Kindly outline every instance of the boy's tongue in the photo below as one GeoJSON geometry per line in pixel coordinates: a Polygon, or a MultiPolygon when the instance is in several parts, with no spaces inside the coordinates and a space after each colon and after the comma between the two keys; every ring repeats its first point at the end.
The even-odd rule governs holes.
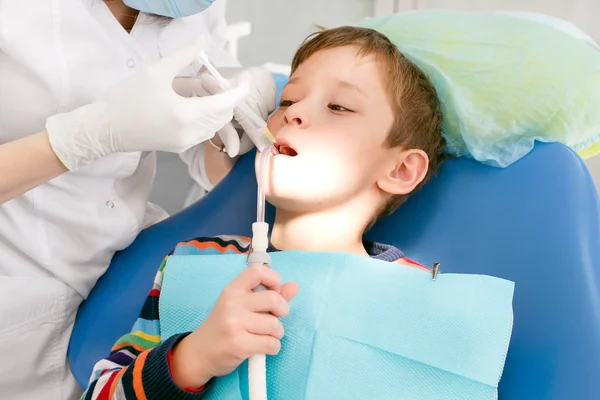
{"type": "Polygon", "coordinates": [[[297,155],[298,153],[286,143],[276,143],[275,145],[277,149],[280,154],[293,157],[297,155]]]}
{"type": "Polygon", "coordinates": [[[286,146],[281,146],[279,150],[280,154],[286,155],[288,156],[292,156],[292,157],[297,155],[297,152],[291,148],[286,146]]]}

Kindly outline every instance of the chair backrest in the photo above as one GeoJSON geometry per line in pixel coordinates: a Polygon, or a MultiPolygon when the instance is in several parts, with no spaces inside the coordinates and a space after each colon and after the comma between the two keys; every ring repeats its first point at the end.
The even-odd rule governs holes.
{"type": "MultiPolygon", "coordinates": [[[[600,391],[596,383],[600,369],[600,202],[592,180],[584,164],[576,154],[560,144],[539,144],[532,153],[507,169],[492,168],[467,159],[450,160],[435,178],[393,215],[381,221],[367,234],[368,238],[396,245],[417,261],[430,265],[435,261],[441,262],[441,271],[486,274],[505,278],[516,282],[514,302],[515,318],[513,335],[499,394],[501,399],[593,399],[600,391]]],[[[226,234],[250,235],[250,228],[255,216],[256,183],[254,178],[253,155],[249,154],[241,159],[229,176],[203,200],[169,219],[142,232],[130,247],[116,255],[109,269],[80,308],[69,349],[69,359],[72,370],[80,383],[85,386],[94,363],[107,355],[113,343],[131,329],[163,257],[180,241],[199,236],[226,234]]],[[[273,210],[269,209],[268,218],[272,220],[273,210]]]]}

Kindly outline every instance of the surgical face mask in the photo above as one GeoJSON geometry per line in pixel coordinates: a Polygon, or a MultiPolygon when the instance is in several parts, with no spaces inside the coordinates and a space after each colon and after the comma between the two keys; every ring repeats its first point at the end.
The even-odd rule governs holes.
{"type": "Polygon", "coordinates": [[[132,8],[140,11],[168,17],[175,18],[185,17],[200,13],[210,6],[215,0],[123,0],[124,4],[132,8]]]}

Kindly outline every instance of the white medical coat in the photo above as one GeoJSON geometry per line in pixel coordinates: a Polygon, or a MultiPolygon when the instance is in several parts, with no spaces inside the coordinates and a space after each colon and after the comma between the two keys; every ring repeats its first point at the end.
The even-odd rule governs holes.
{"type": "MultiPolygon", "coordinates": [[[[166,216],[162,210],[148,201],[155,174],[155,153],[128,153],[109,156],[75,173],[67,173],[0,206],[0,398],[14,400],[61,400],[77,398],[81,393],[68,370],[66,356],[69,339],[78,306],[107,268],[114,253],[128,246],[142,229],[166,216]]],[[[177,20],[163,22],[141,13],[130,35],[124,30],[101,0],[0,0],[0,144],[44,130],[46,117],[71,110],[99,99],[108,87],[126,78],[151,62],[176,50],[202,34],[213,35],[206,45],[207,53],[216,65],[239,66],[223,49],[225,42],[224,0],[219,0],[202,14],[177,20]]],[[[199,167],[203,166],[202,151],[188,159],[199,167]]]]}

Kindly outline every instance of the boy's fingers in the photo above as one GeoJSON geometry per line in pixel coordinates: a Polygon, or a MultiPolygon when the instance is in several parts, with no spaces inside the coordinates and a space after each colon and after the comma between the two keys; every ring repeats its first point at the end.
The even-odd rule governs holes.
{"type": "Polygon", "coordinates": [[[249,333],[256,335],[268,335],[280,340],[284,335],[284,328],[282,323],[275,317],[273,315],[256,313],[249,313],[247,317],[245,317],[246,329],[249,333]]]}
{"type": "Polygon", "coordinates": [[[279,293],[281,288],[281,282],[279,274],[270,268],[260,265],[255,265],[247,268],[231,283],[233,287],[246,291],[251,291],[256,288],[261,284],[265,286],[270,290],[279,293]]]}
{"type": "Polygon", "coordinates": [[[256,335],[248,334],[247,339],[247,344],[250,354],[250,355],[259,354],[264,354],[274,356],[278,354],[281,349],[281,344],[279,340],[271,336],[265,335],[256,335]]]}
{"type": "Polygon", "coordinates": [[[287,316],[289,313],[289,303],[277,292],[270,290],[249,294],[244,302],[248,310],[258,313],[269,313],[279,318],[287,316]]]}

